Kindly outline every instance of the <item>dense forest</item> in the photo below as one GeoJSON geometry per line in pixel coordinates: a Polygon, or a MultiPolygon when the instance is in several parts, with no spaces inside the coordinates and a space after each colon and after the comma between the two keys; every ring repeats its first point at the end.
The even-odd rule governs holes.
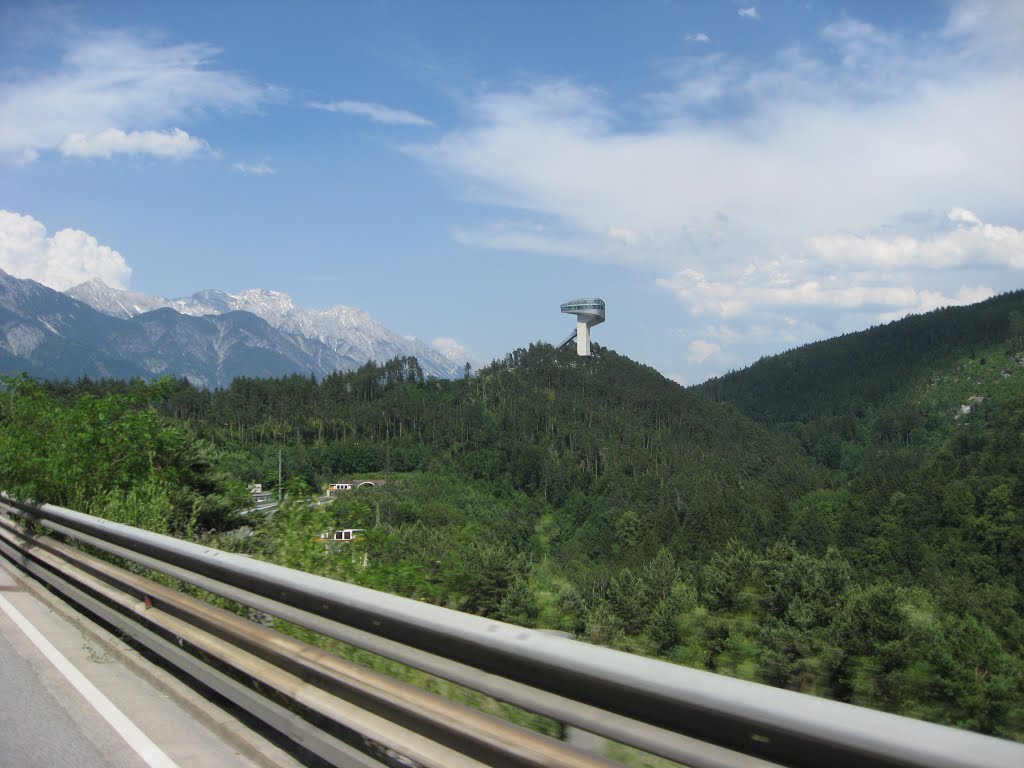
{"type": "Polygon", "coordinates": [[[53,502],[353,582],[520,624],[570,631],[582,639],[761,682],[1013,738],[1024,736],[1024,291],[974,306],[943,310],[795,350],[689,390],[608,349],[589,359],[543,344],[530,345],[457,382],[428,379],[412,357],[323,378],[237,379],[227,388],[201,391],[183,380],[42,382],[9,377],[0,388],[0,487],[22,498],[53,502]],[[287,502],[273,516],[242,515],[251,481],[276,490],[280,454],[287,502]],[[318,507],[304,500],[330,483],[355,478],[388,479],[318,507]],[[331,527],[366,528],[366,538],[342,550],[326,550],[311,539],[331,527]]]}

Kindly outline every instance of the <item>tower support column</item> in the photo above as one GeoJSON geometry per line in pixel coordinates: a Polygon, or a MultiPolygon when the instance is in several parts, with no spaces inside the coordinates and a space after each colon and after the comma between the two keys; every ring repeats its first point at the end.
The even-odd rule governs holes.
{"type": "Polygon", "coordinates": [[[577,321],[577,352],[579,356],[591,356],[590,327],[588,323],[581,321],[577,321]]]}

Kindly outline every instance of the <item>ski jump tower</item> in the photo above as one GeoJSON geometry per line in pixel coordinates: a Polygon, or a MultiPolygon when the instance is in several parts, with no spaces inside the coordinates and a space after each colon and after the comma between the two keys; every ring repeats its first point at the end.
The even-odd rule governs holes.
{"type": "Polygon", "coordinates": [[[581,298],[561,304],[561,312],[576,315],[577,319],[576,329],[559,346],[564,347],[575,338],[577,343],[577,353],[581,356],[591,356],[590,328],[605,321],[605,302],[599,298],[581,298]]]}

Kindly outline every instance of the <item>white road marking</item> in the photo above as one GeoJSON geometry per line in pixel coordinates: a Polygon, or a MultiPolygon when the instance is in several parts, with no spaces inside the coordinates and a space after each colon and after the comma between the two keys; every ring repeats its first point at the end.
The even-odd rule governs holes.
{"type": "Polygon", "coordinates": [[[170,758],[44,637],[4,596],[0,593],[0,607],[36,647],[142,759],[153,768],[178,768],[177,764],[170,758]]]}

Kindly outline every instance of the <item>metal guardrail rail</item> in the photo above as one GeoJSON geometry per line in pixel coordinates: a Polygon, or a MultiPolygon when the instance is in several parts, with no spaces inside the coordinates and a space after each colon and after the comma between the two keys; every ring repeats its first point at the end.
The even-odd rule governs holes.
{"type": "Polygon", "coordinates": [[[147,568],[245,606],[565,724],[694,768],[755,768],[772,765],[849,767],[866,765],[988,768],[1024,766],[1024,745],[669,664],[414,601],[137,529],[52,505],[34,506],[0,495],[0,554],[305,748],[336,765],[507,766],[609,766],[615,763],[370,670],[142,576],[147,568]],[[73,541],[135,564],[124,568],[73,545],[73,541]]]}

